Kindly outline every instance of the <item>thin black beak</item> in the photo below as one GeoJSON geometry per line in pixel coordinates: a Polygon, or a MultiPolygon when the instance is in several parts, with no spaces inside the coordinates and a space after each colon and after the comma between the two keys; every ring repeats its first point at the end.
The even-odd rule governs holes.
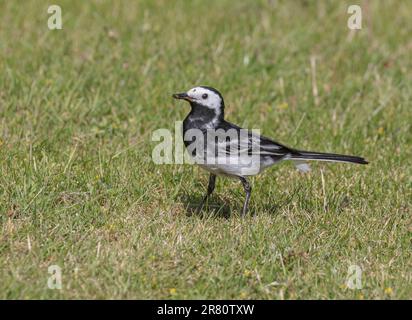
{"type": "Polygon", "coordinates": [[[178,99],[182,99],[184,100],[191,101],[191,98],[186,94],[188,93],[178,93],[171,95],[174,97],[172,98],[178,99]]]}

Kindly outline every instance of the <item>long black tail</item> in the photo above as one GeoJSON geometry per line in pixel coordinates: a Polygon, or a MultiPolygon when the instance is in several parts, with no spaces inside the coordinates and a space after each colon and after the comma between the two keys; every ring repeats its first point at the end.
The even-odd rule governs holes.
{"type": "Polygon", "coordinates": [[[342,162],[351,163],[364,164],[368,164],[368,161],[361,157],[337,154],[327,153],[312,152],[296,150],[296,153],[292,155],[291,159],[294,160],[310,160],[321,161],[342,162]]]}

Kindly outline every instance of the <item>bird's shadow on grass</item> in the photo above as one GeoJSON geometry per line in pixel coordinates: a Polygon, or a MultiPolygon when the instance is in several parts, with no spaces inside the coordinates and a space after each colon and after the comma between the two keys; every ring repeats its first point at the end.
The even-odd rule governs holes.
{"type": "MultiPolygon", "coordinates": [[[[238,201],[232,206],[228,205],[229,201],[221,198],[216,195],[211,195],[199,211],[199,207],[203,199],[204,195],[197,195],[183,194],[179,196],[179,201],[183,202],[187,217],[191,216],[221,218],[228,219],[233,216],[239,216],[243,205],[243,199],[238,201]]],[[[281,204],[277,201],[272,200],[261,204],[259,209],[255,209],[254,206],[250,205],[247,215],[254,216],[258,214],[259,212],[264,211],[268,212],[272,214],[276,214],[281,204]]]]}
{"type": "Polygon", "coordinates": [[[184,205],[187,216],[210,217],[219,218],[229,219],[232,214],[232,208],[225,203],[225,201],[216,196],[212,196],[208,198],[208,199],[201,209],[199,210],[200,205],[203,199],[204,195],[195,195],[183,194],[179,196],[179,201],[181,201],[184,205]]]}
{"type": "MultiPolygon", "coordinates": [[[[228,219],[231,217],[239,216],[243,205],[243,195],[235,198],[238,199],[234,202],[229,199],[221,198],[217,193],[213,193],[208,199],[200,211],[199,208],[205,194],[191,194],[185,193],[178,196],[178,200],[184,204],[187,216],[197,216],[202,218],[206,217],[221,218],[228,219]],[[228,204],[232,202],[232,207],[228,204]]],[[[302,197],[303,192],[303,186],[296,186],[293,191],[287,194],[282,194],[278,199],[268,198],[258,204],[253,203],[253,192],[247,215],[250,216],[254,216],[264,212],[273,215],[279,214],[279,208],[286,207],[292,203],[294,199],[298,199],[298,201],[303,202],[304,206],[314,207],[313,203],[304,197],[302,197]]]]}

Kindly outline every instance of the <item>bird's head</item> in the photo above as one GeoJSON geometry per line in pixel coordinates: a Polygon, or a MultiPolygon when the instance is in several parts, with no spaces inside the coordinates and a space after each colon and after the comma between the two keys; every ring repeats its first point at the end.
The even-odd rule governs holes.
{"type": "Polygon", "coordinates": [[[218,115],[223,115],[224,109],[224,101],[222,96],[219,91],[211,87],[203,86],[199,86],[193,88],[186,92],[182,93],[173,94],[174,99],[182,99],[187,101],[191,103],[192,108],[206,108],[212,111],[218,115]]]}

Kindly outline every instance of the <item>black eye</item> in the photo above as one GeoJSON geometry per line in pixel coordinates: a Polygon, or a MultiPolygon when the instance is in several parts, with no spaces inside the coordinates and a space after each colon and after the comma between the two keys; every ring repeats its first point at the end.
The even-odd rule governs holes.
{"type": "Polygon", "coordinates": [[[202,96],[203,99],[207,99],[208,95],[209,94],[204,93],[202,96]]]}

